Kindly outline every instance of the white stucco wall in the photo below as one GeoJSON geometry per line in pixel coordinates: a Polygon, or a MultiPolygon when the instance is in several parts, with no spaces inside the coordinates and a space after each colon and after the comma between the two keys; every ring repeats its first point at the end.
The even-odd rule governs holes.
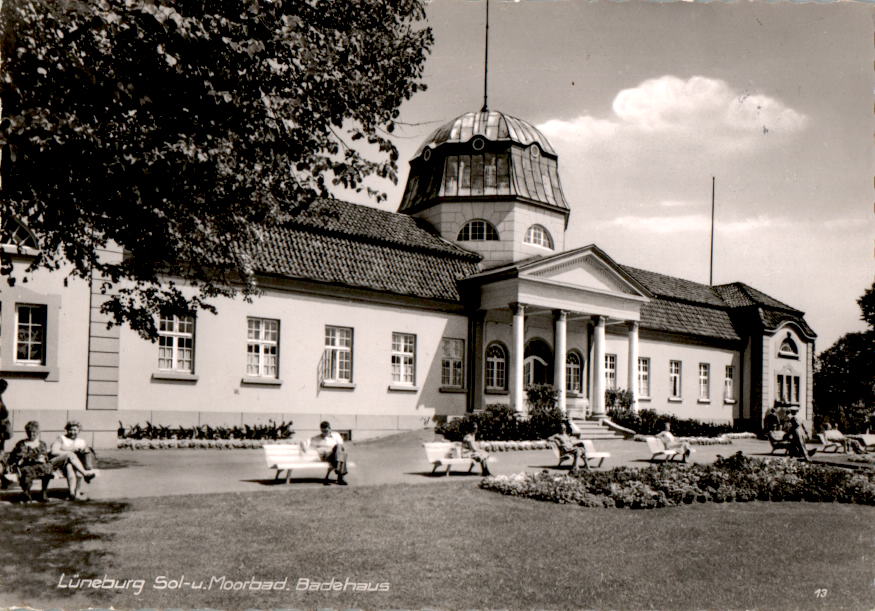
{"type": "MultiPolygon", "coordinates": [[[[7,378],[9,386],[3,398],[10,410],[28,410],[28,419],[39,419],[45,430],[57,430],[50,414],[41,418],[41,412],[61,412],[65,410],[80,410],[85,408],[88,358],[89,306],[89,287],[83,280],[68,278],[65,286],[66,270],[55,272],[39,272],[29,277],[26,283],[20,281],[12,288],[4,282],[0,294],[3,298],[2,340],[4,347],[0,364],[0,376],[7,378]],[[57,366],[50,375],[39,371],[45,368],[15,365],[15,305],[17,304],[47,304],[49,309],[47,335],[48,361],[54,360],[57,366]],[[57,303],[56,312],[57,318],[53,321],[52,302],[57,303]]],[[[13,418],[15,430],[23,430],[23,418],[13,418]]],[[[17,272],[22,271],[28,261],[18,260],[14,262],[17,272]]]]}
{"type": "MultiPolygon", "coordinates": [[[[650,358],[650,398],[639,397],[639,409],[652,409],[661,413],[672,413],[680,418],[694,418],[702,421],[723,422],[732,422],[733,414],[741,400],[741,356],[739,351],[715,346],[700,345],[642,337],[639,342],[639,358],[650,358]],[[669,364],[673,360],[682,362],[680,401],[669,399],[670,389],[669,364]],[[699,363],[710,364],[710,398],[707,402],[699,400],[699,363]],[[735,402],[724,401],[725,365],[732,365],[734,369],[733,397],[735,402]]],[[[625,333],[619,335],[609,331],[606,335],[606,354],[617,354],[617,385],[622,388],[628,388],[628,339],[625,333]]]]}
{"type": "Polygon", "coordinates": [[[483,264],[484,269],[501,265],[538,255],[551,255],[564,250],[565,217],[562,213],[526,203],[516,202],[446,202],[422,211],[415,215],[429,221],[445,239],[455,242],[459,232],[466,222],[475,219],[485,219],[494,226],[499,236],[499,241],[473,241],[457,242],[462,247],[479,253],[484,257],[483,264]],[[546,228],[554,243],[554,250],[523,243],[526,232],[532,224],[539,224],[546,228]]]}
{"type": "Polygon", "coordinates": [[[410,308],[344,300],[269,290],[252,304],[229,300],[217,302],[219,315],[204,313],[197,317],[195,336],[195,382],[154,379],[158,364],[158,345],[147,342],[128,330],[121,331],[120,419],[125,413],[150,412],[157,421],[165,411],[169,420],[186,417],[168,412],[198,412],[201,423],[206,412],[216,424],[237,424],[249,414],[295,419],[297,429],[316,430],[320,418],[330,419],[335,427],[377,431],[412,427],[413,422],[423,424],[434,414],[460,414],[465,412],[465,394],[441,392],[440,342],[443,336],[467,340],[467,319],[463,316],[410,308]],[[241,383],[245,376],[247,323],[248,316],[280,320],[279,386],[266,386],[241,383]],[[353,389],[321,388],[320,368],[326,325],[353,328],[353,389]],[[416,390],[412,392],[390,390],[392,332],[416,334],[416,390]]]}
{"type": "Polygon", "coordinates": [[[788,323],[781,326],[771,335],[764,335],[763,340],[763,357],[765,365],[762,374],[764,414],[773,405],[778,397],[777,376],[781,375],[798,377],[800,382],[799,395],[800,413],[803,419],[810,420],[813,416],[810,395],[810,374],[812,346],[800,333],[795,324],[788,323]],[[795,344],[798,350],[798,358],[783,356],[779,353],[781,345],[789,337],[795,344]]]}

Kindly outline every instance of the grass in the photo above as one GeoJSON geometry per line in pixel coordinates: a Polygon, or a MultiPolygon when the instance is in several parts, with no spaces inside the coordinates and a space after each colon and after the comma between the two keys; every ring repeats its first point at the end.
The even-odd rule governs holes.
{"type": "Polygon", "coordinates": [[[508,497],[478,489],[471,479],[418,485],[307,489],[291,487],[284,491],[139,499],[122,504],[3,506],[7,537],[0,551],[0,606],[27,603],[36,607],[197,608],[360,608],[364,609],[475,608],[485,609],[662,608],[872,609],[875,604],[875,508],[850,505],[795,503],[710,504],[644,511],[589,509],[508,497]],[[288,580],[289,591],[154,590],[156,576],[180,577],[208,583],[210,578],[288,580]],[[147,580],[141,596],[130,591],[69,591],[56,588],[61,572],[83,576],[147,580]],[[302,592],[294,590],[299,579],[390,583],[390,592],[302,592]]]}

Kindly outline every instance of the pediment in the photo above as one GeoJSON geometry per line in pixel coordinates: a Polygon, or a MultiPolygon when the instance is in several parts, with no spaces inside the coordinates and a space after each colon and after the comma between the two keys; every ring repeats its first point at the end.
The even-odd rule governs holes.
{"type": "Polygon", "coordinates": [[[608,258],[600,256],[596,251],[569,253],[568,257],[553,258],[542,265],[533,266],[521,273],[521,277],[547,281],[564,285],[569,287],[590,290],[603,293],[625,294],[639,297],[646,296],[646,292],[627,276],[608,258]]]}

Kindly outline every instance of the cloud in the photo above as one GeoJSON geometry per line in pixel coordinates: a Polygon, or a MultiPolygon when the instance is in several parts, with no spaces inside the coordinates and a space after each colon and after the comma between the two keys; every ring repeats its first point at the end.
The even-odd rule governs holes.
{"type": "Polygon", "coordinates": [[[777,99],[761,93],[737,91],[724,81],[702,76],[694,76],[686,80],[670,75],[644,81],[635,87],[620,91],[613,99],[611,116],[599,118],[585,113],[571,120],[552,119],[539,125],[539,129],[552,141],[556,141],[560,149],[573,152],[592,150],[621,152],[638,151],[648,154],[671,154],[679,150],[694,153],[703,151],[733,153],[743,152],[757,147],[774,145],[781,138],[804,130],[808,121],[805,115],[787,106],[777,99]]]}

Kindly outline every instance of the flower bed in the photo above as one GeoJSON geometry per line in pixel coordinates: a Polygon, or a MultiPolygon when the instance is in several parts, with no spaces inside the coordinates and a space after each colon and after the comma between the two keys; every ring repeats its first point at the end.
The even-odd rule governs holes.
{"type": "Polygon", "coordinates": [[[739,453],[728,458],[720,458],[711,465],[667,463],[643,469],[621,467],[602,472],[585,471],[576,476],[555,474],[545,471],[535,474],[522,473],[509,476],[501,475],[484,478],[479,486],[505,494],[559,503],[577,504],[588,507],[655,508],[701,502],[791,501],[838,502],[875,505],[875,472],[854,472],[840,468],[801,462],[785,458],[762,459],[747,457],[739,453]]]}
{"type": "Polygon", "coordinates": [[[478,442],[482,449],[488,452],[499,452],[525,450],[542,450],[549,449],[554,444],[550,441],[543,439],[539,440],[519,441],[484,441],[478,442]]]}
{"type": "Polygon", "coordinates": [[[119,439],[117,446],[120,449],[142,450],[157,449],[202,449],[206,448],[215,449],[254,449],[261,448],[264,444],[277,443],[282,443],[282,440],[231,439],[119,439]]]}

